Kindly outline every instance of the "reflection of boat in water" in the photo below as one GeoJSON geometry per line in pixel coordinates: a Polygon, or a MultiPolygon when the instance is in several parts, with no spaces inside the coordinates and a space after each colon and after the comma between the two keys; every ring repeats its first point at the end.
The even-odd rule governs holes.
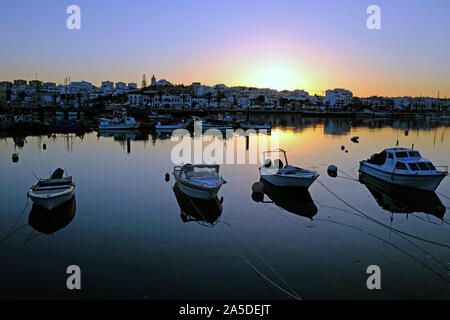
{"type": "Polygon", "coordinates": [[[66,227],[74,218],[76,210],[76,201],[74,196],[71,200],[67,201],[61,205],[51,210],[48,210],[36,204],[34,204],[31,211],[29,215],[29,225],[37,231],[47,235],[52,234],[66,227]]]}
{"type": "Polygon", "coordinates": [[[312,219],[317,213],[318,209],[313,200],[308,190],[304,188],[300,187],[279,187],[272,184],[268,182],[261,178],[259,182],[263,183],[264,189],[264,193],[272,200],[274,204],[283,209],[289,212],[305,217],[312,219]]]}
{"type": "Polygon", "coordinates": [[[178,185],[179,184],[175,184],[173,190],[181,210],[181,218],[184,223],[194,221],[198,222],[202,224],[205,223],[209,225],[215,225],[221,215],[223,209],[222,206],[223,197],[220,201],[217,196],[214,198],[207,200],[203,200],[192,198],[182,192],[178,185]]]}
{"type": "Polygon", "coordinates": [[[391,184],[363,173],[361,173],[358,180],[367,187],[379,205],[382,208],[393,213],[408,213],[421,212],[435,216],[442,219],[446,211],[446,208],[435,192],[402,187],[391,184]]]}

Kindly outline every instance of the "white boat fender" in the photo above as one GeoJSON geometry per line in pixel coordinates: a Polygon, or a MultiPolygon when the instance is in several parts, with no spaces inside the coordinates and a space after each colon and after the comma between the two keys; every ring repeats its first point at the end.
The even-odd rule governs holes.
{"type": "Polygon", "coordinates": [[[259,182],[255,182],[252,186],[252,191],[255,193],[263,193],[264,189],[264,187],[263,183],[259,182]]]}

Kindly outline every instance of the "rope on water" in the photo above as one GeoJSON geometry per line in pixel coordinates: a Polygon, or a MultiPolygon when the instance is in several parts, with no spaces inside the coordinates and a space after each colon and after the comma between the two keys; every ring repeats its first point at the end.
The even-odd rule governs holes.
{"type": "MultiPolygon", "coordinates": [[[[359,180],[355,177],[339,169],[338,168],[338,172],[342,173],[343,174],[347,177],[347,179],[353,180],[359,182],[359,180]]],[[[343,176],[342,178],[344,178],[343,176]]]]}
{"type": "Polygon", "coordinates": [[[260,259],[281,281],[285,284],[288,289],[296,295],[297,299],[301,300],[300,296],[298,295],[294,289],[290,287],[290,286],[272,266],[268,263],[248,241],[245,237],[244,237],[232,227],[232,225],[224,221],[221,221],[230,228],[237,236],[243,240],[246,244],[260,259]]]}
{"type": "MultiPolygon", "coordinates": [[[[248,242],[249,241],[244,240],[248,246],[252,249],[263,262],[268,267],[276,274],[283,283],[287,285],[287,286],[294,294],[284,289],[271,280],[256,268],[251,263],[225,236],[218,228],[218,231],[221,236],[237,255],[241,257],[248,266],[256,273],[265,280],[284,293],[295,300],[302,300],[301,298],[287,283],[267,262],[248,242]]],[[[187,197],[197,212],[201,215],[203,219],[207,220],[205,217],[189,197],[187,197]]],[[[237,235],[238,233],[234,229],[231,224],[221,221],[226,225],[230,227],[237,235]]],[[[242,240],[244,238],[241,236],[242,240]]]]}
{"type": "Polygon", "coordinates": [[[450,200],[450,197],[440,192],[435,192],[448,200],[450,200]]]}
{"type": "Polygon", "coordinates": [[[389,226],[377,220],[372,218],[347,202],[338,195],[331,190],[326,186],[319,180],[316,180],[320,185],[340,201],[349,207],[354,210],[365,218],[379,225],[392,231],[394,231],[418,240],[432,244],[450,249],[450,245],[430,240],[425,239],[408,233],[402,231],[389,226]]]}
{"type": "Polygon", "coordinates": [[[411,255],[402,249],[383,239],[377,236],[370,233],[368,234],[374,237],[383,242],[393,247],[411,258],[428,269],[437,276],[442,279],[448,283],[450,283],[450,281],[432,268],[415,257],[411,255]]]}
{"type": "MultiPolygon", "coordinates": [[[[338,247],[335,246],[329,242],[322,239],[316,234],[308,230],[309,229],[311,228],[306,225],[303,226],[305,226],[307,231],[322,243],[336,250],[341,254],[344,256],[348,256],[349,257],[353,260],[355,261],[359,260],[354,257],[338,247]]],[[[275,212],[280,215],[289,222],[300,227],[301,227],[297,222],[293,221],[286,216],[276,210],[270,206],[268,206],[269,209],[275,212]]],[[[316,221],[317,219],[313,220],[311,221],[316,221]]],[[[286,210],[282,209],[280,209],[284,211],[286,210]]]]}
{"type": "Polygon", "coordinates": [[[28,224],[26,224],[20,227],[16,230],[13,230],[22,218],[29,204],[29,199],[27,194],[27,199],[26,204],[24,208],[19,216],[6,234],[4,238],[0,241],[0,243],[3,243],[5,241],[16,232],[28,224]]]}

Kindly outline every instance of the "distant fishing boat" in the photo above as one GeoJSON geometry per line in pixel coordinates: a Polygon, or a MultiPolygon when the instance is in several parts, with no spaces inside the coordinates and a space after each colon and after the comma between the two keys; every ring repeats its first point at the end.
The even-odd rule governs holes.
{"type": "Polygon", "coordinates": [[[218,120],[214,121],[204,121],[200,118],[195,116],[191,117],[193,118],[194,126],[198,127],[201,126],[203,132],[204,131],[211,129],[215,129],[221,131],[232,130],[233,128],[233,124],[218,120]]]}
{"type": "Polygon", "coordinates": [[[283,187],[298,187],[309,188],[314,181],[318,178],[319,174],[315,171],[308,170],[296,167],[290,166],[287,159],[286,152],[281,149],[264,152],[264,165],[259,169],[261,178],[270,183],[276,186],[283,187]],[[285,164],[279,158],[273,161],[266,156],[273,153],[280,153],[284,155],[285,164]]]}
{"type": "Polygon", "coordinates": [[[219,175],[220,165],[205,165],[201,164],[195,165],[188,164],[183,166],[176,166],[174,169],[173,174],[177,184],[181,191],[187,195],[193,198],[208,200],[216,197],[222,185],[227,183],[225,179],[219,175]]]}
{"type": "Polygon", "coordinates": [[[102,118],[100,121],[99,129],[102,130],[122,130],[137,129],[139,128],[141,123],[136,121],[133,117],[119,116],[118,117],[114,117],[113,119],[102,118]]]}
{"type": "Polygon", "coordinates": [[[64,173],[64,170],[59,168],[54,171],[48,179],[40,179],[32,186],[28,192],[28,197],[36,204],[48,210],[52,210],[70,199],[74,196],[75,184],[71,176],[63,177],[64,173]]]}
{"type": "Polygon", "coordinates": [[[432,162],[422,157],[419,151],[402,148],[389,148],[377,154],[372,155],[370,159],[360,162],[359,172],[366,174],[387,182],[397,185],[418,189],[430,191],[435,191],[441,182],[448,174],[448,167],[442,167],[444,170],[439,170],[434,166],[432,162]]]}

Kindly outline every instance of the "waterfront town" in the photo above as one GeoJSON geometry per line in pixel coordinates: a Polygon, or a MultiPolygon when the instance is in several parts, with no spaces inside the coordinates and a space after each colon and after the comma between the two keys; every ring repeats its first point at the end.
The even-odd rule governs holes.
{"type": "Polygon", "coordinates": [[[280,91],[267,88],[229,87],[223,84],[219,84],[212,86],[203,85],[199,82],[195,82],[190,85],[175,85],[164,79],[159,80],[153,75],[149,83],[143,74],[140,89],[136,83],[131,83],[104,81],[98,87],[87,81],[74,82],[67,78],[60,84],[35,80],[26,81],[21,79],[0,82],[0,106],[5,109],[42,107],[43,108],[101,108],[118,105],[128,107],[155,109],[168,111],[187,110],[236,110],[308,112],[362,112],[368,115],[380,115],[387,113],[433,112],[438,113],[445,113],[450,111],[450,100],[446,97],[439,97],[438,91],[436,97],[382,97],[378,96],[364,97],[357,97],[349,90],[339,88],[326,90],[323,95],[313,95],[302,89],[290,91],[286,90],[280,91]]]}

